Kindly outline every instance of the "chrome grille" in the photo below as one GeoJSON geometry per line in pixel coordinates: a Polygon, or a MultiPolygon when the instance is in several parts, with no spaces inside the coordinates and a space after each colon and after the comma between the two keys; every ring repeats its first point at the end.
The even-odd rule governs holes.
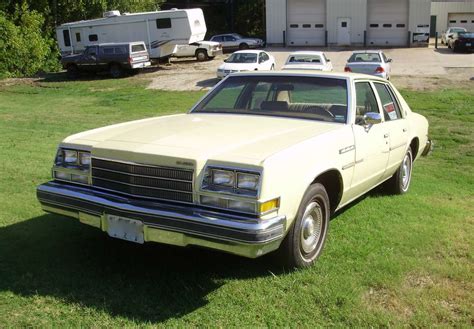
{"type": "Polygon", "coordinates": [[[193,170],[177,168],[163,167],[135,164],[94,158],[93,158],[92,161],[92,185],[101,188],[137,197],[191,203],[193,202],[193,170]]]}

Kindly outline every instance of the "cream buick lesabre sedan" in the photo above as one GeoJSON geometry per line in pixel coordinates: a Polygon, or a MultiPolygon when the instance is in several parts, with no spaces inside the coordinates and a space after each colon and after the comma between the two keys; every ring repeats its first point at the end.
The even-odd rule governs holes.
{"type": "Polygon", "coordinates": [[[66,138],[59,146],[52,170],[53,180],[38,187],[37,196],[45,211],[65,215],[102,230],[110,236],[138,243],[155,242],[180,246],[193,245],[216,249],[248,257],[257,257],[278,249],[281,261],[290,266],[301,267],[311,265],[320,254],[327,235],[330,217],[336,211],[380,184],[395,194],[403,194],[409,189],[413,163],[419,156],[427,154],[431,148],[428,132],[428,121],[422,116],[412,112],[403,98],[390,82],[371,76],[342,73],[285,72],[255,72],[230,75],[215,87],[186,114],[159,117],[118,124],[81,133],[66,138]]]}

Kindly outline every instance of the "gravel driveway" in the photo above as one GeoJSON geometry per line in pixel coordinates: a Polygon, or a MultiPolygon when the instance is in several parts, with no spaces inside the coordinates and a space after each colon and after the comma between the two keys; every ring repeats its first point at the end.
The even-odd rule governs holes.
{"type": "MultiPolygon", "coordinates": [[[[415,89],[435,89],[458,83],[468,83],[474,85],[474,54],[464,53],[453,53],[446,48],[398,48],[385,50],[386,55],[393,59],[392,70],[392,80],[397,87],[415,89]]],[[[206,90],[212,87],[219,81],[215,76],[217,68],[228,55],[217,56],[214,60],[203,62],[198,62],[192,59],[182,59],[172,58],[170,65],[162,65],[158,68],[152,68],[139,75],[140,78],[152,80],[148,88],[166,90],[206,90]]],[[[353,50],[331,50],[323,49],[332,62],[335,72],[342,72],[347,59],[353,50]]],[[[277,69],[280,69],[290,52],[303,49],[299,48],[269,48],[267,49],[276,59],[277,69]]]]}

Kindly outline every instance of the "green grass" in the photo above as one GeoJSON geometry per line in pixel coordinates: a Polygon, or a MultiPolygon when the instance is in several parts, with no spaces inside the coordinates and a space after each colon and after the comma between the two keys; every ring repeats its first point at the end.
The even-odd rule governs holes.
{"type": "Polygon", "coordinates": [[[334,326],[471,326],[474,320],[473,245],[474,227],[474,157],[473,92],[468,90],[446,90],[442,92],[403,92],[412,108],[427,116],[431,124],[431,135],[437,144],[433,155],[416,162],[411,190],[404,196],[387,196],[376,191],[344,210],[333,219],[325,251],[314,267],[296,271],[282,271],[266,257],[252,260],[200,249],[184,249],[152,244],[141,246],[107,238],[101,231],[79,224],[73,219],[43,213],[35,197],[35,186],[49,179],[52,160],[57,144],[67,135],[95,127],[140,118],[186,111],[203,94],[191,92],[166,92],[147,90],[139,79],[70,82],[49,81],[0,87],[0,326],[142,326],[150,325],[173,326],[334,326]]]}

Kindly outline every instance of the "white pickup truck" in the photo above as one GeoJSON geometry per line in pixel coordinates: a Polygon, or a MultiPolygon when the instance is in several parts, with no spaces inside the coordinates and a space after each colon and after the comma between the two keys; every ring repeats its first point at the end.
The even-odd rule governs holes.
{"type": "Polygon", "coordinates": [[[175,51],[172,56],[175,57],[195,57],[199,61],[203,61],[215,58],[214,57],[223,53],[221,44],[217,42],[209,41],[202,41],[198,42],[192,43],[188,45],[177,45],[175,51]]]}

